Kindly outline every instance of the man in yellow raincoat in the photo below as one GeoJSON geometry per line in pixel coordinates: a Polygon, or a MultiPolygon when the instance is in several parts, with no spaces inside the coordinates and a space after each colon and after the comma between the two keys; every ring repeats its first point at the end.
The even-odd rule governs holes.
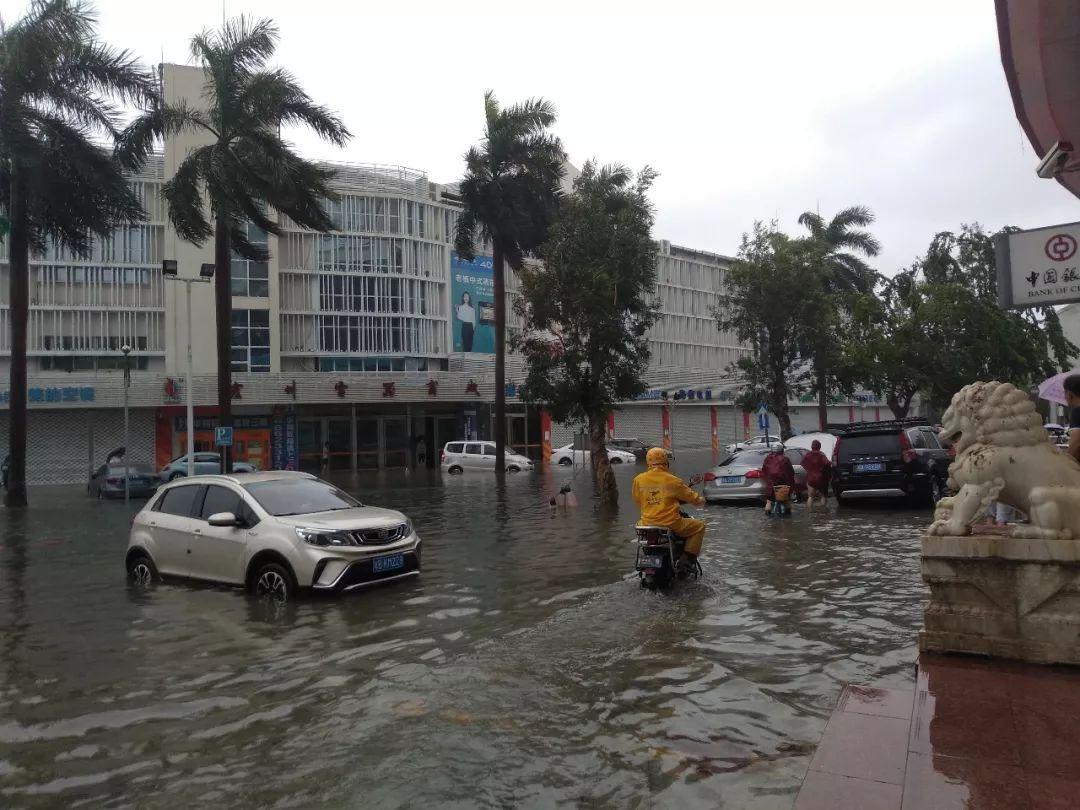
{"type": "Polygon", "coordinates": [[[682,517],[679,513],[680,504],[689,503],[699,506],[705,506],[705,499],[685,484],[683,480],[668,471],[668,454],[663,448],[651,448],[645,456],[649,470],[636,476],[632,488],[632,497],[641,509],[641,524],[667,527],[677,536],[685,538],[684,558],[679,562],[684,565],[696,558],[700,552],[706,527],[703,521],[682,517]]]}

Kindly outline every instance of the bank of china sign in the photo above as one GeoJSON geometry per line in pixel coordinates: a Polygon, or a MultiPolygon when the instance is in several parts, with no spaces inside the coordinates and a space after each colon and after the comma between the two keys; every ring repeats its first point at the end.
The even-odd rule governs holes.
{"type": "Polygon", "coordinates": [[[1080,301],[1080,222],[998,235],[995,239],[999,304],[1004,308],[1021,308],[1062,304],[1080,301]]]}

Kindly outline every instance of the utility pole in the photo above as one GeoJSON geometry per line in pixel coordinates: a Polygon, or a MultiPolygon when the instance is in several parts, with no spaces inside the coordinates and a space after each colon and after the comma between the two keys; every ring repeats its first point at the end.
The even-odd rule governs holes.
{"type": "Polygon", "coordinates": [[[185,288],[186,308],[186,375],[184,384],[186,397],[186,441],[187,477],[193,477],[195,473],[194,460],[194,437],[193,390],[192,324],[191,287],[193,283],[210,283],[216,267],[212,264],[202,264],[199,277],[185,278],[178,277],[178,266],[176,260],[163,260],[162,268],[164,279],[184,284],[185,288]]]}

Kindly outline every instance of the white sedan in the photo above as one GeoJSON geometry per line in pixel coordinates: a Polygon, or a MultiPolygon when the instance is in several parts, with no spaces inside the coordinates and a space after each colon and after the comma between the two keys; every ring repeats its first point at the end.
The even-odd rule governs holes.
{"type": "MultiPolygon", "coordinates": [[[[552,452],[551,463],[566,466],[577,464],[583,465],[590,462],[590,452],[586,450],[579,450],[575,451],[571,443],[552,452]]],[[[607,450],[609,462],[613,464],[633,464],[637,461],[633,453],[609,447],[607,450]]]]}

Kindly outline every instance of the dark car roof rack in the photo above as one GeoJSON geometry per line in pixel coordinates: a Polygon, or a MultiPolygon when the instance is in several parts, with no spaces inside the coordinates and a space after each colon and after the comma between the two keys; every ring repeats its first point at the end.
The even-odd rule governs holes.
{"type": "Polygon", "coordinates": [[[826,431],[837,436],[857,434],[887,433],[920,426],[930,426],[929,420],[923,417],[911,417],[897,420],[871,421],[847,423],[826,424],[826,431]]]}

